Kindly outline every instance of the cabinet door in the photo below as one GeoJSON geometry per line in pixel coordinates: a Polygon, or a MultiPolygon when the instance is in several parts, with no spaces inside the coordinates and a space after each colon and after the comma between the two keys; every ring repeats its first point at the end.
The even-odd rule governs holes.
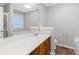
{"type": "Polygon", "coordinates": [[[46,55],[46,46],[44,41],[39,47],[39,54],[42,55],[46,55]]]}
{"type": "Polygon", "coordinates": [[[41,51],[40,51],[39,55],[46,55],[46,48],[45,48],[41,51]]]}
{"type": "Polygon", "coordinates": [[[50,41],[51,37],[50,37],[46,40],[45,44],[46,42],[46,54],[49,55],[50,55],[51,47],[51,42],[50,41]]]}

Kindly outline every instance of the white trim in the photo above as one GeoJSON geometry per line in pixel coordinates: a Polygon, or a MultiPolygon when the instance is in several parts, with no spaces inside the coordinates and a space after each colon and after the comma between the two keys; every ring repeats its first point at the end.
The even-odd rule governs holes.
{"type": "Polygon", "coordinates": [[[79,54],[76,48],[69,46],[57,43],[56,45],[68,48],[73,49],[74,49],[75,54],[78,55],[79,55],[79,54]]]}
{"type": "MultiPolygon", "coordinates": [[[[61,44],[57,43],[56,45],[68,48],[73,49],[74,49],[75,54],[78,55],[79,55],[77,50],[73,47],[61,44]]],[[[50,53],[51,55],[55,55],[55,53],[51,52],[50,53]]]]}
{"type": "Polygon", "coordinates": [[[72,49],[76,49],[73,47],[69,46],[57,43],[56,45],[68,48],[72,49]]]}
{"type": "Polygon", "coordinates": [[[68,48],[73,49],[74,49],[75,54],[78,55],[78,54],[77,50],[73,47],[61,44],[57,43],[56,45],[68,48]]]}

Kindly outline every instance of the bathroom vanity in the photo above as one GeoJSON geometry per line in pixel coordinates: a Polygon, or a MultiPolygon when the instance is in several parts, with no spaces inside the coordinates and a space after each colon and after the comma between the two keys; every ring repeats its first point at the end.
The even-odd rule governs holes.
{"type": "Polygon", "coordinates": [[[48,37],[45,41],[38,46],[31,54],[32,55],[50,55],[51,47],[51,37],[48,37]]]}
{"type": "Polygon", "coordinates": [[[36,35],[28,33],[22,33],[24,34],[14,35],[14,36],[2,39],[0,39],[0,55],[31,55],[29,54],[34,55],[49,55],[50,53],[51,48],[50,50],[51,46],[50,48],[51,44],[50,41],[51,43],[51,35],[49,34],[40,34],[36,35]]]}

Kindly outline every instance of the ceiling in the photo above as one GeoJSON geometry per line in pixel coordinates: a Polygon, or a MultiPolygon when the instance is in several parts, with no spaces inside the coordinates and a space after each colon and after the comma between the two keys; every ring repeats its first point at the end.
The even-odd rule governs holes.
{"type": "MultiPolygon", "coordinates": [[[[14,9],[24,12],[26,12],[37,9],[39,8],[39,4],[37,3],[14,3],[12,4],[14,9]],[[25,4],[29,4],[33,7],[32,8],[28,8],[30,9],[24,7],[25,4]]],[[[43,5],[45,5],[47,7],[59,4],[57,3],[43,3],[43,5]]]]}
{"type": "MultiPolygon", "coordinates": [[[[12,3],[13,9],[18,10],[22,12],[26,12],[37,9],[39,6],[39,4],[37,3],[12,3]],[[33,7],[28,9],[24,7],[25,4],[29,4],[33,7]]],[[[47,7],[59,4],[57,3],[43,3],[43,5],[45,5],[47,7]]],[[[0,6],[3,6],[7,3],[0,3],[0,6]]]]}
{"type": "Polygon", "coordinates": [[[31,8],[25,8],[24,5],[28,4],[26,3],[14,3],[12,4],[13,8],[13,9],[18,10],[24,12],[26,12],[37,9],[38,5],[37,5],[33,3],[29,4],[33,7],[31,8]]]}
{"type": "MultiPolygon", "coordinates": [[[[55,5],[60,3],[43,3],[44,5],[48,7],[49,6],[55,5]]],[[[0,3],[0,6],[3,6],[7,3],[0,3]]],[[[22,3],[20,4],[24,4],[26,3],[22,3]]]]}

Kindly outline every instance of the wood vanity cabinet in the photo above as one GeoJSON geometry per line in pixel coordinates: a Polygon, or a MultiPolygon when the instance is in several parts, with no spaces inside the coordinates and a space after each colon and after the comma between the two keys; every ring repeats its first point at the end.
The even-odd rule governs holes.
{"type": "Polygon", "coordinates": [[[39,45],[30,55],[50,55],[51,47],[51,37],[50,37],[41,44],[40,43],[40,47],[39,45]]]}

